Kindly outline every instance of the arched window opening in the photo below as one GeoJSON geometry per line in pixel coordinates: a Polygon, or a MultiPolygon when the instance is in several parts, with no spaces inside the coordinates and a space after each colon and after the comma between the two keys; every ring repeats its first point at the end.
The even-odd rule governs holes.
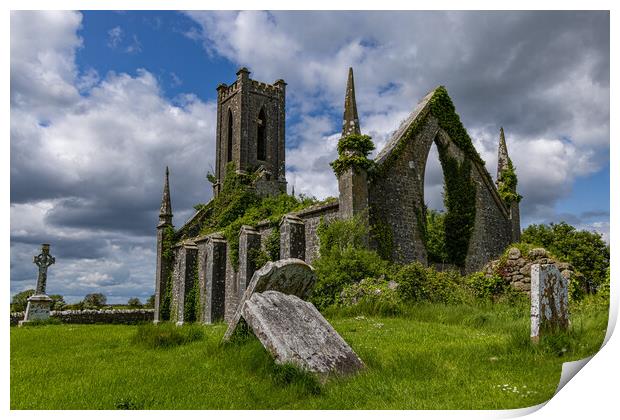
{"type": "Polygon", "coordinates": [[[437,146],[434,142],[429,152],[425,167],[424,184],[424,189],[426,241],[426,245],[429,263],[441,270],[448,259],[447,252],[445,246],[445,233],[444,222],[445,218],[444,187],[445,183],[443,171],[440,161],[437,146]]]}
{"type": "Polygon", "coordinates": [[[262,161],[266,160],[267,156],[266,149],[266,122],[265,113],[263,108],[261,108],[258,118],[257,123],[257,160],[262,160],[262,161]]]}
{"type": "Polygon", "coordinates": [[[227,137],[227,162],[228,162],[232,161],[233,151],[233,119],[232,112],[229,108],[228,112],[228,116],[227,137]]]}

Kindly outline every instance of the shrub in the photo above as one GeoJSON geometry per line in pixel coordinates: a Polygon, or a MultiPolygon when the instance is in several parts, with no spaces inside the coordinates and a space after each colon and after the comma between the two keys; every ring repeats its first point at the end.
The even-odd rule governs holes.
{"type": "Polygon", "coordinates": [[[475,297],[483,299],[492,299],[497,297],[506,291],[506,282],[501,276],[497,275],[487,276],[481,272],[475,272],[466,277],[466,283],[475,297]]]}
{"type": "Polygon", "coordinates": [[[51,310],[58,311],[59,311],[63,310],[66,305],[66,303],[63,296],[58,294],[48,295],[52,299],[51,310]]]}
{"type": "Polygon", "coordinates": [[[524,230],[521,238],[522,242],[526,242],[543,247],[560,259],[571,263],[576,270],[584,275],[586,280],[587,291],[594,291],[605,282],[606,271],[609,266],[610,248],[603,240],[599,233],[580,230],[564,222],[557,224],[552,223],[548,225],[531,225],[524,230]]]}
{"type": "Polygon", "coordinates": [[[154,308],[155,302],[155,295],[151,295],[146,301],[146,302],[144,306],[147,308],[154,308]]]}
{"type": "Polygon", "coordinates": [[[156,325],[150,323],[146,323],[138,326],[136,333],[132,340],[134,344],[142,345],[148,348],[167,348],[195,341],[200,340],[204,337],[204,332],[202,328],[196,325],[190,325],[176,326],[170,323],[163,323],[156,325]]]}
{"type": "Polygon", "coordinates": [[[349,168],[368,170],[372,168],[373,164],[372,160],[368,159],[368,155],[375,147],[370,136],[357,134],[351,134],[339,140],[337,148],[339,157],[336,160],[330,163],[336,175],[340,175],[349,168]]]}
{"type": "Polygon", "coordinates": [[[319,238],[320,248],[319,252],[321,257],[334,253],[340,253],[351,247],[359,249],[365,248],[369,232],[369,227],[358,214],[350,219],[340,220],[334,220],[327,223],[322,219],[317,230],[317,234],[319,238]]]}
{"type": "Polygon", "coordinates": [[[426,222],[425,243],[429,262],[444,262],[448,261],[448,256],[446,248],[444,220],[445,222],[445,213],[430,209],[426,211],[426,222]]]}
{"type": "Polygon", "coordinates": [[[397,306],[400,301],[398,294],[395,287],[391,287],[389,282],[384,276],[380,278],[366,278],[357,283],[345,286],[339,296],[337,300],[339,304],[346,306],[351,306],[360,303],[385,306],[397,306]]]}
{"type": "Polygon", "coordinates": [[[92,294],[87,294],[83,300],[83,306],[87,309],[103,307],[106,303],[107,299],[105,295],[101,293],[90,293],[92,294]]]}
{"type": "Polygon", "coordinates": [[[129,307],[136,308],[142,307],[142,303],[140,302],[139,298],[134,297],[129,299],[127,304],[129,307]]]}
{"type": "Polygon", "coordinates": [[[324,308],[336,302],[337,298],[340,294],[345,286],[359,282],[363,279],[370,277],[377,278],[388,273],[388,262],[382,260],[376,252],[350,246],[342,251],[332,252],[322,256],[314,262],[317,277],[317,281],[310,300],[320,309],[324,308]]]}
{"type": "Polygon", "coordinates": [[[11,312],[21,312],[25,311],[28,303],[27,299],[31,296],[35,294],[35,289],[29,289],[18,293],[13,296],[11,303],[11,312]]]}
{"type": "Polygon", "coordinates": [[[438,272],[431,268],[427,268],[418,262],[402,266],[394,276],[394,280],[399,284],[398,293],[401,298],[404,302],[416,302],[425,301],[448,304],[461,303],[467,300],[467,291],[464,289],[462,277],[455,271],[438,272]]]}

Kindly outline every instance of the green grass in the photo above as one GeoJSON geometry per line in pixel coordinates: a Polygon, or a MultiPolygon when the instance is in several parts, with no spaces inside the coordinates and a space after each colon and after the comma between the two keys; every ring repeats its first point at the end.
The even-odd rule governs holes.
{"type": "Polygon", "coordinates": [[[290,366],[276,366],[256,338],[223,346],[219,344],[226,325],[194,326],[181,334],[188,338],[175,345],[161,346],[149,327],[114,325],[48,325],[29,328],[11,328],[11,409],[499,409],[524,407],[541,403],[552,397],[559,381],[562,363],[591,355],[600,348],[607,325],[607,308],[594,305],[583,305],[572,313],[572,326],[568,333],[545,338],[537,348],[530,344],[528,310],[522,305],[445,306],[434,304],[419,304],[396,317],[373,315],[373,308],[358,308],[343,312],[328,312],[328,319],[368,366],[363,372],[353,377],[334,379],[321,386],[311,375],[290,366]]]}

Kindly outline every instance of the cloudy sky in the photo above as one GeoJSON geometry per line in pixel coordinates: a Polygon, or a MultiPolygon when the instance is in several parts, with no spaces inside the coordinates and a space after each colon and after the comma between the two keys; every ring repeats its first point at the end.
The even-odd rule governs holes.
{"type": "MultiPolygon", "coordinates": [[[[180,227],[192,214],[192,205],[209,201],[212,190],[204,175],[214,167],[216,84],[233,82],[238,67],[247,66],[255,79],[268,82],[287,80],[287,180],[296,191],[320,197],[337,195],[337,184],[329,166],[339,136],[347,68],[353,66],[362,131],[372,136],[379,151],[391,133],[430,89],[445,84],[490,173],[495,177],[499,126],[505,128],[509,152],[516,166],[522,200],[522,225],[562,221],[609,236],[609,14],[605,12],[216,12],[15,12],[11,13],[11,181],[11,294],[36,285],[36,267],[31,263],[42,242],[49,242],[58,261],[50,270],[47,292],[64,294],[67,301],[77,301],[90,292],[104,292],[110,302],[124,302],[133,295],[145,300],[154,291],[155,233],[165,165],[170,165],[175,226],[180,227]]],[[[435,150],[427,168],[425,198],[430,207],[442,209],[442,177],[435,150]]]]}

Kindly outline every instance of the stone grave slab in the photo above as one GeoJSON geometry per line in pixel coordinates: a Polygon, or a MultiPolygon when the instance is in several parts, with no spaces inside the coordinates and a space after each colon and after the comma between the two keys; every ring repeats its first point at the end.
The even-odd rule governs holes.
{"type": "Polygon", "coordinates": [[[318,374],[321,380],[326,380],[329,375],[347,375],[352,374],[363,368],[364,364],[351,348],[312,304],[292,295],[286,295],[280,292],[271,290],[260,293],[255,293],[243,303],[242,317],[258,339],[274,358],[277,364],[292,363],[301,368],[318,374]]]}
{"type": "Polygon", "coordinates": [[[222,341],[228,341],[233,334],[240,320],[243,303],[253,295],[251,294],[272,290],[278,291],[288,295],[294,295],[303,299],[307,298],[316,280],[316,276],[312,267],[300,259],[293,258],[290,258],[268,263],[254,273],[241,299],[234,316],[229,322],[227,330],[222,341]]]}
{"type": "Polygon", "coordinates": [[[568,281],[560,272],[555,264],[533,264],[531,267],[531,338],[533,342],[537,343],[541,334],[546,331],[561,330],[567,329],[569,324],[568,301],[568,281]]]}

